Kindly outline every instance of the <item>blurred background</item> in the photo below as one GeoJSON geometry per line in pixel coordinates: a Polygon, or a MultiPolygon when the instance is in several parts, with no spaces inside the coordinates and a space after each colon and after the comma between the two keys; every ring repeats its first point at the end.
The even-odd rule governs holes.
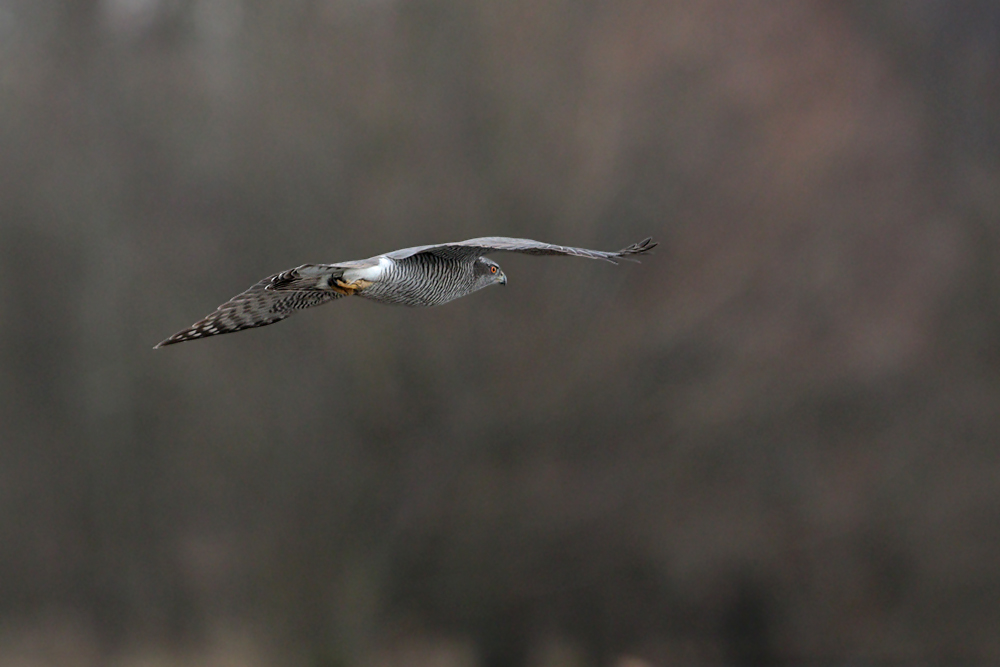
{"type": "Polygon", "coordinates": [[[0,666],[601,667],[689,665],[996,663],[1000,658],[1000,8],[990,0],[599,1],[589,0],[0,0],[0,593],[0,666]],[[409,310],[348,299],[261,329],[154,351],[150,347],[265,276],[306,262],[330,262],[485,234],[613,250],[652,234],[661,246],[639,266],[498,254],[511,283],[438,308],[409,310]]]}

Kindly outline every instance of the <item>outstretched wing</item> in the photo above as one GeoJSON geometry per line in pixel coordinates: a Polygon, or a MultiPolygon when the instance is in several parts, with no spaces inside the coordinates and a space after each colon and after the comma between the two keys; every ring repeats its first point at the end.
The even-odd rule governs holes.
{"type": "Polygon", "coordinates": [[[632,256],[646,252],[658,245],[649,238],[617,251],[611,252],[543,243],[529,239],[502,237],[483,237],[457,242],[409,248],[387,253],[388,257],[398,260],[424,253],[450,258],[478,257],[489,253],[502,251],[536,255],[561,255],[600,259],[615,263],[616,258],[637,261],[632,256]]]}
{"type": "MultiPolygon", "coordinates": [[[[345,295],[328,289],[303,288],[306,281],[316,284],[322,272],[319,268],[327,265],[305,265],[266,278],[220,306],[208,316],[156,345],[154,349],[190,340],[268,325],[286,318],[298,310],[317,306],[345,295]],[[298,285],[298,289],[291,286],[298,285]]],[[[328,276],[333,271],[325,271],[328,276]]]]}

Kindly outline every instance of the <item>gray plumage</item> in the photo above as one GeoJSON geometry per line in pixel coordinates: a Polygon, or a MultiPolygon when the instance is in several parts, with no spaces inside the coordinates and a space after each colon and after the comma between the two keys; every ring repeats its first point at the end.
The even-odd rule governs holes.
{"type": "Polygon", "coordinates": [[[506,284],[506,276],[497,264],[484,256],[489,253],[503,251],[537,255],[561,255],[600,259],[615,263],[617,258],[636,261],[633,256],[649,251],[657,245],[648,238],[616,252],[608,252],[542,243],[533,240],[502,237],[484,237],[458,242],[407,248],[364,259],[331,264],[307,264],[266,278],[222,305],[207,317],[158,344],[156,348],[185,341],[267,325],[284,319],[296,311],[315,306],[346,296],[355,295],[380,303],[413,306],[430,306],[443,304],[493,284],[506,284]]]}

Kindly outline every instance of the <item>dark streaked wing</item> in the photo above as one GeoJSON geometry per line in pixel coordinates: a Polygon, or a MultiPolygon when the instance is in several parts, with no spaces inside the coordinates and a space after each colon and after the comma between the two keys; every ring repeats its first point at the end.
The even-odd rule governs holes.
{"type": "Polygon", "coordinates": [[[483,237],[464,241],[416,247],[398,250],[385,255],[393,259],[404,259],[422,253],[427,253],[450,258],[460,258],[485,255],[494,252],[513,252],[537,255],[554,255],[575,256],[609,261],[616,264],[615,259],[624,259],[635,261],[633,256],[650,250],[658,244],[650,238],[617,251],[611,252],[543,243],[529,239],[502,237],[483,237]]]}
{"type": "Polygon", "coordinates": [[[154,346],[157,348],[199,338],[239,331],[245,329],[263,326],[282,320],[299,310],[319,305],[343,296],[333,291],[307,290],[290,291],[286,289],[278,291],[268,288],[277,279],[291,271],[269,277],[259,282],[249,289],[219,306],[217,310],[198,322],[154,346]]]}

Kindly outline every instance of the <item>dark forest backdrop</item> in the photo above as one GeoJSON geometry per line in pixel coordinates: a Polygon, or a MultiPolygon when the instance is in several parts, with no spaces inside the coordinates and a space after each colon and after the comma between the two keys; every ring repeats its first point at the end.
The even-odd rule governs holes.
{"type": "Polygon", "coordinates": [[[1000,661],[1000,6],[995,2],[887,1],[393,0],[0,0],[0,665],[552,667],[929,661],[969,664],[1000,661]],[[265,275],[303,263],[366,257],[399,247],[495,234],[614,250],[652,234],[662,245],[640,265],[497,255],[511,283],[437,309],[403,310],[347,299],[274,326],[155,351],[150,347],[265,275]]]}

